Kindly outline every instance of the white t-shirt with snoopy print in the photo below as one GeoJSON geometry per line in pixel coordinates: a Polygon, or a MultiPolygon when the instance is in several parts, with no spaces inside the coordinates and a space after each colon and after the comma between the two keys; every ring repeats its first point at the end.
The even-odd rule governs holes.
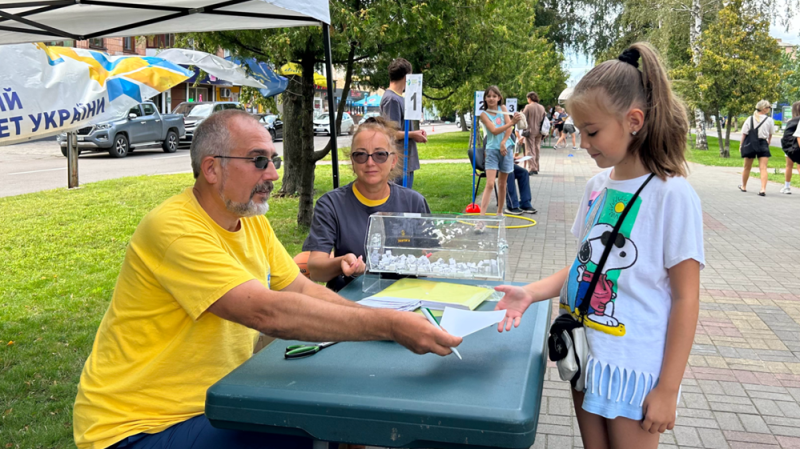
{"type": "Polygon", "coordinates": [[[631,405],[642,400],[656,384],[660,374],[664,353],[668,321],[671,308],[671,288],[668,269],[688,259],[694,259],[704,266],[703,225],[700,200],[687,180],[682,177],[672,177],[665,180],[654,177],[642,191],[629,212],[611,251],[591,299],[584,298],[610,234],[627,204],[649,175],[630,180],[618,181],[610,178],[612,168],[595,175],[587,184],[571,231],[578,240],[578,253],[560,295],[560,313],[576,313],[579,303],[589,300],[590,308],[585,321],[589,350],[588,372],[611,373],[601,380],[594,378],[605,399],[606,391],[618,393],[608,395],[610,401],[617,400],[632,390],[639,390],[642,396],[630,399],[631,405]],[[619,391],[613,389],[610,383],[615,372],[621,385],[619,391]]]}

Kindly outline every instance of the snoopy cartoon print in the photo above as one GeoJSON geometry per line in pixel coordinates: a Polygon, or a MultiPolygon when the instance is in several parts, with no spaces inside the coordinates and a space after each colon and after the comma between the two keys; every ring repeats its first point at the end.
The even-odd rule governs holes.
{"type": "MultiPolygon", "coordinates": [[[[615,316],[615,303],[617,287],[613,280],[609,279],[608,272],[616,270],[624,270],[634,265],[638,257],[638,250],[634,242],[619,232],[612,243],[610,252],[599,278],[592,296],[589,300],[589,307],[586,319],[601,326],[600,330],[608,330],[603,328],[620,328],[616,333],[624,333],[624,327],[615,316]]],[[[588,237],[581,245],[577,259],[580,264],[577,268],[578,291],[575,300],[576,310],[586,299],[586,294],[593,277],[599,273],[589,271],[589,261],[594,267],[598,265],[613,230],[611,225],[604,223],[598,223],[590,231],[588,237]]]]}

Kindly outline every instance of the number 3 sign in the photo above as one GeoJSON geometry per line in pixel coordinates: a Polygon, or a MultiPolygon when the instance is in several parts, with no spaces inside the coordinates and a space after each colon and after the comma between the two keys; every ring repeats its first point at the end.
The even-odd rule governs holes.
{"type": "Polygon", "coordinates": [[[422,74],[410,74],[406,76],[406,85],[404,97],[405,101],[404,107],[405,111],[405,120],[423,120],[422,103],[422,74]]]}

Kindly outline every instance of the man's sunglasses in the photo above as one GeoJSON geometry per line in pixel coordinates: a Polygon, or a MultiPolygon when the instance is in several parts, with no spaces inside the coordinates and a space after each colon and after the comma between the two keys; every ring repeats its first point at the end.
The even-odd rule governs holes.
{"type": "Polygon", "coordinates": [[[248,160],[254,163],[257,169],[263,170],[267,168],[270,162],[272,162],[276,170],[280,168],[282,164],[282,160],[280,156],[275,156],[271,159],[265,156],[249,157],[241,157],[219,156],[214,156],[214,158],[227,159],[239,159],[248,160]]]}
{"type": "Polygon", "coordinates": [[[359,164],[365,164],[368,160],[371,157],[375,163],[380,164],[384,163],[388,160],[390,153],[386,151],[377,151],[371,154],[361,151],[351,152],[351,155],[353,161],[359,164]]]}

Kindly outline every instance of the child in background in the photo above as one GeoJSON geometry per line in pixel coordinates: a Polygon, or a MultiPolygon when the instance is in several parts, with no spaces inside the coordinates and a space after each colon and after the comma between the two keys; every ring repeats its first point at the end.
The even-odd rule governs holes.
{"type": "Polygon", "coordinates": [[[619,58],[597,65],[580,81],[566,105],[582,135],[581,145],[604,171],[593,177],[587,184],[572,230],[580,247],[574,263],[551,276],[523,287],[501,286],[495,289],[506,293],[496,308],[507,310],[506,319],[498,325],[500,332],[519,325],[520,318],[531,303],[560,295],[560,312],[577,318],[582,308],[589,350],[584,391],[571,390],[584,448],[658,448],[659,434],[674,427],[681,382],[690,352],[698,318],[700,271],[704,264],[702,211],[700,201],[685,177],[687,170],[685,156],[688,128],[685,110],[673,94],[666,72],[655,51],[647,44],[637,43],[625,50],[619,58]],[[607,241],[620,216],[641,186],[641,194],[634,201],[616,239],[607,241]],[[595,272],[602,254],[609,244],[612,250],[600,274],[595,272]],[[586,286],[596,276],[600,276],[591,298],[585,298],[586,286]],[[588,309],[578,307],[584,301],[589,301],[588,309]]]}
{"type": "Polygon", "coordinates": [[[513,172],[513,148],[510,152],[506,145],[514,126],[520,119],[519,113],[514,113],[513,118],[509,118],[502,94],[497,86],[490,86],[485,90],[480,119],[486,131],[485,165],[486,179],[485,189],[482,196],[480,214],[485,215],[495,184],[495,179],[499,177],[498,190],[498,197],[497,216],[503,216],[503,200],[506,196],[506,190],[508,174],[513,172]]]}

